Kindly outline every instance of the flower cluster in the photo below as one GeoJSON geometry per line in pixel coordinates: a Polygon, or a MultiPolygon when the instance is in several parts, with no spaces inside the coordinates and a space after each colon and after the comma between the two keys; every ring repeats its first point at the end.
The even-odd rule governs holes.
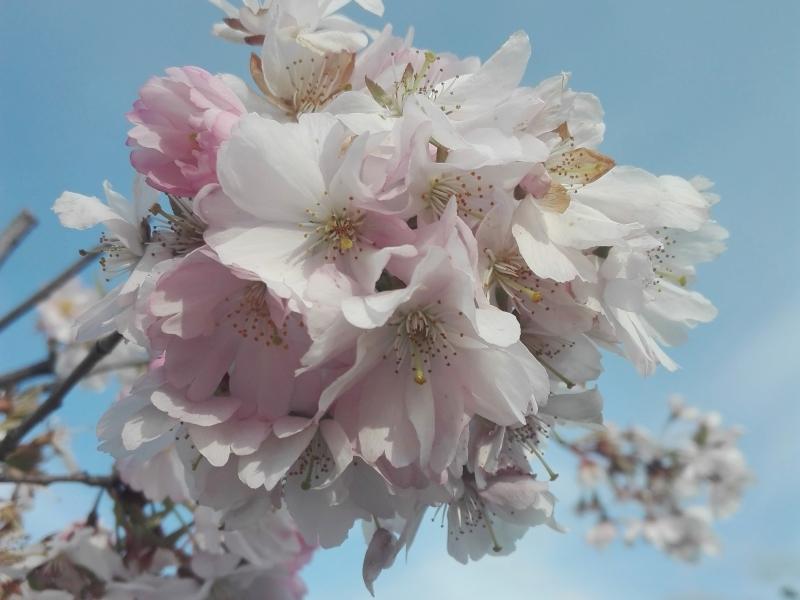
{"type": "MultiPolygon", "coordinates": [[[[197,67],[174,68],[146,83],[129,116],[132,165],[140,174],[131,204],[106,186],[107,201],[67,192],[53,206],[65,226],[83,229],[102,224],[103,270],[119,285],[81,318],[80,331],[92,338],[115,330],[149,349],[151,367],[108,412],[98,428],[102,447],[132,471],[152,469],[139,480],[158,498],[177,494],[218,512],[223,523],[250,517],[256,523],[275,506],[290,513],[307,544],[333,548],[342,542],[357,519],[375,524],[363,569],[368,586],[412,539],[425,511],[433,506],[447,523],[448,552],[461,562],[509,552],[528,528],[542,524],[558,529],[542,445],[558,423],[600,424],[602,401],[594,383],[602,371],[599,347],[622,354],[643,374],[677,367],[663,349],[682,341],[689,329],[716,316],[713,304],[691,289],[697,264],[721,253],[726,233],[708,215],[716,199],[707,180],[654,175],[637,168],[618,165],[597,149],[605,132],[600,104],[593,95],[572,90],[564,73],[531,87],[521,85],[531,51],[527,35],[517,31],[486,62],[418,48],[410,37],[372,31],[337,12],[348,0],[246,0],[241,8],[216,0],[227,16],[214,30],[221,36],[253,46],[250,84],[230,74],[213,75],[197,67]]],[[[363,9],[381,15],[381,0],[356,0],[363,9]]]]}
{"type": "Polygon", "coordinates": [[[744,491],[752,482],[752,475],[737,444],[741,431],[737,428],[722,428],[719,414],[702,412],[685,404],[680,397],[673,396],[670,416],[662,436],[655,436],[638,426],[620,430],[609,425],[602,431],[587,436],[567,446],[580,458],[578,476],[585,494],[576,507],[579,513],[596,515],[599,521],[587,532],[587,541],[599,548],[611,543],[622,528],[626,543],[641,539],[673,557],[689,561],[697,560],[704,554],[712,555],[718,553],[719,543],[711,527],[715,519],[728,516],[737,510],[744,491]],[[610,513],[615,509],[622,509],[626,505],[633,507],[634,516],[619,518],[610,513]]]}
{"type": "Polygon", "coordinates": [[[117,600],[198,600],[202,598],[246,598],[270,600],[299,600],[305,596],[305,586],[296,574],[310,557],[311,550],[298,534],[285,514],[277,511],[260,520],[258,528],[245,530],[220,530],[216,514],[204,509],[196,509],[193,523],[166,534],[157,515],[147,515],[150,522],[159,524],[126,529],[124,539],[120,539],[97,523],[95,515],[37,543],[3,549],[0,570],[0,590],[3,598],[46,598],[54,600],[109,598],[117,600]],[[190,539],[190,548],[176,542],[190,539]]]}

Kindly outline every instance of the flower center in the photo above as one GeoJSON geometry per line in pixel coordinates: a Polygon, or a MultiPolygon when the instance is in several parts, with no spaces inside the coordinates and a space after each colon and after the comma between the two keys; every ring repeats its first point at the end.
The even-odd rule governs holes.
{"type": "MultiPolygon", "coordinates": [[[[110,281],[117,275],[129,273],[135,266],[141,258],[141,257],[129,248],[117,237],[104,231],[100,238],[100,246],[104,252],[99,261],[102,269],[106,276],[106,281],[110,281]]],[[[149,226],[144,219],[141,224],[142,228],[147,231],[149,237],[149,226]]]]}
{"type": "Polygon", "coordinates": [[[345,252],[353,248],[357,235],[357,224],[347,216],[338,216],[334,214],[329,219],[325,225],[324,233],[327,243],[331,246],[338,248],[340,252],[345,252]]]}
{"type": "Polygon", "coordinates": [[[323,438],[318,431],[314,436],[309,444],[288,472],[286,477],[302,477],[300,484],[301,489],[308,490],[324,484],[335,474],[336,466],[329,449],[323,438]]]}
{"type": "Polygon", "coordinates": [[[443,214],[451,198],[455,197],[459,214],[463,217],[469,217],[480,220],[484,217],[486,212],[496,203],[490,198],[494,185],[483,182],[483,176],[475,171],[457,173],[446,173],[430,180],[428,190],[422,194],[422,199],[431,211],[438,217],[443,214]]]}
{"type": "Polygon", "coordinates": [[[151,240],[155,243],[169,249],[175,257],[184,255],[204,244],[203,235],[206,225],[193,213],[191,200],[170,195],[169,200],[173,213],[168,213],[158,204],[154,204],[149,210],[154,216],[151,240]]]}
{"type": "Polygon", "coordinates": [[[464,492],[461,498],[448,504],[445,508],[445,513],[455,512],[455,519],[454,528],[449,528],[448,533],[456,542],[465,535],[472,534],[477,530],[485,531],[490,537],[492,544],[492,550],[500,553],[503,549],[494,530],[492,516],[484,503],[470,483],[465,481],[464,492]]]}
{"type": "Polygon", "coordinates": [[[396,370],[397,374],[408,357],[415,382],[420,385],[424,385],[427,381],[426,373],[430,375],[433,371],[433,363],[435,359],[440,358],[445,361],[446,366],[450,366],[450,357],[458,355],[447,339],[447,334],[441,322],[426,309],[409,312],[388,324],[396,328],[394,344],[396,370]]]}
{"type": "Polygon", "coordinates": [[[675,273],[672,266],[672,261],[676,260],[676,255],[672,252],[671,247],[675,245],[677,240],[671,236],[669,228],[662,228],[655,230],[655,236],[662,242],[659,247],[650,250],[646,253],[651,262],[652,266],[653,277],[647,283],[660,291],[660,284],[665,280],[681,287],[686,287],[688,280],[687,276],[684,274],[675,273]]]}
{"type": "Polygon", "coordinates": [[[271,298],[266,286],[258,281],[249,284],[237,295],[225,299],[230,305],[225,317],[233,328],[242,338],[263,343],[267,346],[281,346],[285,349],[289,348],[286,342],[288,320],[279,326],[271,316],[270,307],[271,298]]]}
{"type": "Polygon", "coordinates": [[[546,470],[551,481],[557,479],[558,475],[545,460],[542,446],[546,440],[550,437],[552,427],[536,416],[535,415],[526,417],[525,425],[507,429],[506,433],[509,444],[518,445],[525,452],[536,456],[546,470]]]}
{"type": "Polygon", "coordinates": [[[451,87],[458,79],[458,75],[451,79],[444,80],[444,68],[440,62],[441,58],[432,52],[416,50],[417,58],[421,53],[424,59],[417,70],[411,62],[407,63],[402,75],[399,80],[395,81],[392,87],[386,90],[375,82],[367,78],[366,83],[367,89],[378,104],[382,106],[393,116],[398,117],[402,116],[405,103],[410,96],[419,95],[425,96],[434,102],[439,102],[444,113],[448,115],[457,110],[461,109],[461,105],[443,106],[440,101],[452,94],[451,87]]]}
{"type": "MultiPolygon", "coordinates": [[[[353,213],[347,209],[333,209],[326,218],[321,218],[312,210],[305,211],[311,216],[311,221],[300,226],[311,228],[316,239],[307,251],[312,252],[318,251],[320,247],[324,248],[326,260],[333,260],[338,256],[344,255],[351,251],[360,252],[362,243],[367,241],[360,235],[359,231],[364,219],[360,209],[356,209],[353,213]]],[[[312,235],[307,232],[306,237],[312,235]]]]}
{"type": "Polygon", "coordinates": [[[306,55],[297,58],[285,67],[292,93],[287,90],[275,91],[265,78],[261,60],[254,54],[251,58],[251,73],[254,80],[269,102],[281,109],[289,116],[296,119],[300,114],[319,111],[340,93],[351,89],[350,81],[355,64],[355,55],[347,52],[319,54],[309,50],[306,55]]]}
{"type": "Polygon", "coordinates": [[[484,283],[485,287],[489,289],[494,286],[498,286],[510,297],[518,303],[522,299],[535,303],[542,302],[543,294],[530,285],[531,279],[536,277],[518,253],[514,253],[501,257],[496,257],[490,249],[484,250],[491,261],[484,283]]]}

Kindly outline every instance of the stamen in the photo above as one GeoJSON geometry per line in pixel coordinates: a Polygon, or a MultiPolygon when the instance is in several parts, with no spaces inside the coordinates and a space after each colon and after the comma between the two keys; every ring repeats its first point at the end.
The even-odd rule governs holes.
{"type": "Polygon", "coordinates": [[[523,293],[529,299],[534,303],[538,303],[542,301],[543,297],[542,293],[529,287],[523,285],[508,276],[500,276],[504,284],[519,292],[523,293]]]}
{"type": "Polygon", "coordinates": [[[248,285],[240,293],[224,299],[228,304],[224,318],[242,338],[263,343],[267,346],[273,346],[287,348],[288,321],[280,328],[271,315],[269,292],[263,283],[255,282],[248,285]]]}
{"type": "Polygon", "coordinates": [[[415,383],[422,386],[428,382],[426,373],[432,373],[434,360],[439,359],[443,360],[446,366],[450,366],[450,357],[457,354],[447,339],[447,334],[441,323],[427,309],[411,311],[388,324],[396,328],[394,345],[396,373],[399,373],[405,360],[410,357],[411,369],[415,383]]]}
{"type": "Polygon", "coordinates": [[[557,378],[566,384],[567,388],[570,389],[577,385],[561,373],[550,364],[546,360],[542,358],[541,353],[534,351],[533,352],[534,355],[541,364],[557,378]]]}
{"type": "Polygon", "coordinates": [[[307,252],[314,253],[322,246],[326,247],[325,260],[333,260],[338,255],[342,255],[354,249],[361,251],[358,247],[363,243],[372,243],[360,234],[359,230],[364,220],[364,216],[359,209],[352,211],[348,209],[334,210],[325,218],[321,217],[313,210],[307,208],[306,212],[310,218],[309,222],[300,224],[300,227],[310,230],[306,237],[313,234],[317,239],[308,247],[307,252]]]}
{"type": "MultiPolygon", "coordinates": [[[[483,176],[476,171],[465,172],[455,171],[438,175],[431,179],[427,191],[422,194],[421,198],[437,217],[441,216],[452,198],[456,199],[458,213],[463,217],[470,217],[480,221],[485,217],[485,213],[494,205],[490,193],[494,188],[494,184],[486,184],[483,180],[483,176]]],[[[447,149],[430,140],[437,149],[437,162],[443,162],[446,158],[447,149]]]]}
{"type": "Polygon", "coordinates": [[[492,262],[485,284],[487,289],[496,284],[503,288],[506,293],[514,299],[519,293],[526,299],[535,304],[541,303],[545,296],[540,291],[522,282],[535,277],[533,273],[527,266],[519,254],[514,253],[499,259],[488,249],[487,254],[492,262]]]}
{"type": "Polygon", "coordinates": [[[309,461],[306,476],[301,485],[301,489],[305,490],[309,490],[311,486],[311,481],[313,474],[314,470],[314,466],[316,462],[316,457],[312,456],[309,461]]]}
{"type": "Polygon", "coordinates": [[[544,467],[550,477],[550,481],[554,481],[558,478],[559,474],[553,470],[545,460],[543,455],[537,446],[532,446],[532,452],[539,460],[544,467]]]}
{"type": "Polygon", "coordinates": [[[486,524],[487,530],[489,534],[493,544],[492,550],[497,553],[502,552],[503,548],[499,543],[492,525],[491,519],[486,515],[484,513],[484,520],[486,524]]]}
{"type": "Polygon", "coordinates": [[[174,214],[166,212],[158,203],[154,203],[148,210],[154,217],[152,241],[170,250],[174,256],[181,256],[204,244],[203,235],[206,225],[193,212],[191,200],[169,195],[169,201],[174,214]]]}

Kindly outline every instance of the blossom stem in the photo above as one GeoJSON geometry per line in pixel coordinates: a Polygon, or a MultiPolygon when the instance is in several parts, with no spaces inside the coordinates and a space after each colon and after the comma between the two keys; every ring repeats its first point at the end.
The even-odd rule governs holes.
{"type": "Polygon", "coordinates": [[[95,257],[101,253],[101,248],[97,247],[90,250],[81,252],[81,257],[65,270],[16,307],[9,312],[0,319],[0,332],[9,325],[25,314],[39,303],[48,297],[93,261],[95,257]]]}
{"type": "Polygon", "coordinates": [[[0,460],[4,461],[10,453],[14,451],[23,437],[38,424],[61,407],[64,398],[78,382],[91,372],[94,367],[115,348],[123,336],[117,332],[113,333],[97,341],[85,357],[69,375],[57,384],[47,399],[24,421],[17,427],[7,432],[6,436],[0,442],[0,460]]]}
{"type": "Polygon", "coordinates": [[[0,267],[30,232],[39,222],[31,213],[26,210],[22,210],[11,222],[7,227],[0,235],[0,267]]]}

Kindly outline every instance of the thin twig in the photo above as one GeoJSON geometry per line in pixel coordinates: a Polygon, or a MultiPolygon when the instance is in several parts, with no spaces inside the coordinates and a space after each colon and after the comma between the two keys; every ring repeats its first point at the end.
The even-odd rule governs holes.
{"type": "Polygon", "coordinates": [[[93,261],[95,257],[101,253],[101,248],[95,248],[91,250],[83,252],[81,258],[19,305],[0,319],[0,332],[9,325],[34,307],[40,302],[48,297],[59,288],[93,261]]]}
{"type": "Polygon", "coordinates": [[[4,231],[0,235],[0,267],[22,241],[38,223],[37,219],[27,210],[22,210],[12,221],[4,231]]]}
{"type": "Polygon", "coordinates": [[[43,375],[48,375],[53,373],[54,363],[54,356],[52,355],[45,359],[5,374],[0,376],[0,389],[7,389],[27,379],[43,375]]]}
{"type": "MultiPolygon", "coordinates": [[[[55,356],[50,359],[46,359],[0,376],[0,391],[9,389],[19,383],[34,377],[46,375],[51,375],[55,373],[54,368],[55,356]]],[[[147,367],[150,361],[144,360],[133,360],[114,364],[100,365],[91,371],[87,376],[92,377],[130,369],[141,368],[147,367]]],[[[39,387],[42,392],[50,392],[59,384],[56,380],[39,387]]]]}
{"type": "Polygon", "coordinates": [[[99,366],[90,373],[90,376],[97,376],[129,369],[140,368],[147,367],[150,363],[150,361],[144,360],[133,360],[114,364],[103,365],[99,366]]]}
{"type": "Polygon", "coordinates": [[[64,398],[73,387],[84,377],[106,356],[115,348],[122,338],[121,334],[115,332],[97,341],[81,363],[62,381],[57,383],[50,396],[24,421],[16,428],[7,432],[6,436],[0,442],[0,460],[5,460],[10,453],[16,448],[20,440],[32,429],[60,407],[64,398]]]}
{"type": "Polygon", "coordinates": [[[44,475],[23,473],[17,474],[11,474],[5,473],[0,475],[0,483],[28,484],[35,485],[48,485],[62,483],[78,483],[91,486],[107,488],[112,486],[116,483],[117,478],[113,476],[104,476],[90,475],[86,473],[82,473],[59,475],[44,475]]]}

